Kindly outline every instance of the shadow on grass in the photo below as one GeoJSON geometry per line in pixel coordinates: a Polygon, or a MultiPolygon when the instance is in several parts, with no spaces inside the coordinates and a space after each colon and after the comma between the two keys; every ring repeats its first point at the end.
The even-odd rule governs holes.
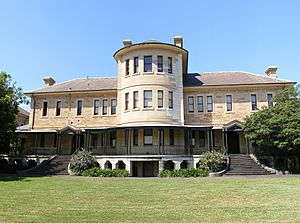
{"type": "Polygon", "coordinates": [[[12,174],[0,174],[0,182],[5,181],[23,181],[28,182],[32,180],[29,180],[27,176],[23,176],[12,174]]]}

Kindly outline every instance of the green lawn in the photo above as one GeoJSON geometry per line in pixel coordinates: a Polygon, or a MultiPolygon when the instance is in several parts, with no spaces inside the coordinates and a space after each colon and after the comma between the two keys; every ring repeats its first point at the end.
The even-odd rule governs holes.
{"type": "Polygon", "coordinates": [[[300,222],[300,178],[244,179],[209,178],[203,179],[155,179],[85,178],[68,178],[56,177],[24,178],[6,177],[0,176],[0,222],[113,222],[300,222]]]}

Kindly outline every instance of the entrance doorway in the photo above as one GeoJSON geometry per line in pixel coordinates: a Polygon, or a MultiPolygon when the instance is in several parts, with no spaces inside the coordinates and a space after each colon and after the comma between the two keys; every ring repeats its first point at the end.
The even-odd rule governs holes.
{"type": "Polygon", "coordinates": [[[157,161],[132,161],[132,176],[135,177],[156,177],[158,174],[158,168],[159,162],[157,161]]]}
{"type": "Polygon", "coordinates": [[[71,154],[72,154],[79,148],[84,148],[84,135],[82,134],[75,134],[74,136],[73,134],[72,143],[71,154]]]}
{"type": "Polygon", "coordinates": [[[228,153],[231,154],[236,154],[240,153],[240,148],[239,135],[237,131],[228,131],[227,134],[228,149],[228,153]]]}

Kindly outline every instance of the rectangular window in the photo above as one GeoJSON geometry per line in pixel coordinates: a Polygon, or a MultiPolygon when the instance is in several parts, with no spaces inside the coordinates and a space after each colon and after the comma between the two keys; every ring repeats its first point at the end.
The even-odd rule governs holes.
{"type": "Polygon", "coordinates": [[[111,131],[110,134],[110,145],[111,147],[115,147],[116,145],[116,131],[111,131]]]}
{"type": "Polygon", "coordinates": [[[104,99],[102,105],[103,103],[102,111],[102,115],[107,115],[108,113],[108,100],[106,99],[104,99]]]}
{"type": "Polygon", "coordinates": [[[133,129],[133,145],[136,146],[138,145],[138,129],[133,129]]]}
{"type": "Polygon", "coordinates": [[[144,108],[151,108],[152,106],[152,90],[145,90],[144,93],[144,108]]]}
{"type": "Polygon", "coordinates": [[[188,99],[188,111],[190,112],[194,112],[194,97],[193,96],[189,96],[188,99]]]}
{"type": "Polygon", "coordinates": [[[48,102],[46,101],[43,102],[42,116],[47,116],[48,108],[48,102]]]}
{"type": "Polygon", "coordinates": [[[226,95],[226,110],[228,111],[232,111],[233,110],[232,95],[226,95]]]}
{"type": "Polygon", "coordinates": [[[138,107],[138,91],[134,91],[133,94],[133,109],[139,108],[138,107]]]}
{"type": "Polygon", "coordinates": [[[203,112],[204,111],[203,106],[203,96],[198,96],[197,99],[198,108],[198,112],[203,112]]]}
{"type": "Polygon", "coordinates": [[[172,63],[172,57],[168,57],[168,73],[173,73],[173,69],[172,66],[173,68],[172,63]]]}
{"type": "Polygon", "coordinates": [[[211,96],[207,96],[207,112],[213,112],[213,97],[211,96]]]}
{"type": "Polygon", "coordinates": [[[125,109],[126,111],[129,110],[129,93],[125,93],[125,109]]]}
{"type": "Polygon", "coordinates": [[[251,107],[252,111],[258,110],[257,103],[257,98],[256,94],[251,94],[251,107]]]}
{"type": "Polygon", "coordinates": [[[129,59],[127,59],[126,62],[126,74],[124,75],[128,76],[129,74],[129,59]]]}
{"type": "Polygon", "coordinates": [[[170,145],[174,145],[174,129],[170,129],[169,133],[170,133],[169,137],[170,143],[170,145]]]}
{"type": "Polygon", "coordinates": [[[95,134],[91,134],[91,145],[92,147],[96,147],[98,144],[98,134],[97,133],[95,134]]]}
{"type": "Polygon", "coordinates": [[[94,115],[99,115],[99,114],[100,100],[94,100],[94,115]]]}
{"type": "Polygon", "coordinates": [[[152,56],[144,56],[144,72],[152,72],[152,56]]]}
{"type": "Polygon", "coordinates": [[[117,100],[115,99],[111,99],[111,115],[115,115],[116,114],[117,100]]]}
{"type": "Polygon", "coordinates": [[[83,101],[82,100],[78,100],[77,103],[77,114],[78,116],[82,115],[83,103],[83,101]]]}
{"type": "Polygon", "coordinates": [[[163,56],[157,56],[157,72],[163,72],[163,56]]]}
{"type": "Polygon", "coordinates": [[[40,147],[45,147],[45,134],[41,134],[40,141],[40,147]]]}
{"type": "Polygon", "coordinates": [[[268,95],[267,93],[267,97],[268,107],[273,107],[273,101],[272,97],[273,99],[273,94],[269,93],[268,95]]]}
{"type": "Polygon", "coordinates": [[[138,73],[139,71],[139,58],[138,57],[134,57],[134,73],[138,73]]]}
{"type": "Polygon", "coordinates": [[[55,114],[56,116],[60,116],[61,114],[61,109],[62,105],[61,107],[62,103],[61,101],[56,101],[56,110],[55,114]]]}
{"type": "Polygon", "coordinates": [[[199,147],[201,148],[205,147],[205,131],[200,131],[199,134],[199,147]]]}
{"type": "Polygon", "coordinates": [[[152,129],[144,129],[144,145],[153,145],[153,133],[152,129]]]}
{"type": "Polygon", "coordinates": [[[163,106],[163,91],[162,90],[158,90],[158,108],[162,108],[163,106]]]}
{"type": "Polygon", "coordinates": [[[173,92],[171,91],[169,91],[169,108],[172,109],[173,107],[173,92]]]}

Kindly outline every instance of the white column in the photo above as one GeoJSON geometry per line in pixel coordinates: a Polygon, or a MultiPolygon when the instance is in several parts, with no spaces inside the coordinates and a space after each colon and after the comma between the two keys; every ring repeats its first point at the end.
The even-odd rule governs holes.
{"type": "Polygon", "coordinates": [[[161,160],[159,162],[159,172],[163,171],[164,169],[164,162],[165,161],[161,160]]]}
{"type": "Polygon", "coordinates": [[[173,161],[174,163],[174,168],[175,170],[179,170],[180,168],[181,161],[173,161]]]}

